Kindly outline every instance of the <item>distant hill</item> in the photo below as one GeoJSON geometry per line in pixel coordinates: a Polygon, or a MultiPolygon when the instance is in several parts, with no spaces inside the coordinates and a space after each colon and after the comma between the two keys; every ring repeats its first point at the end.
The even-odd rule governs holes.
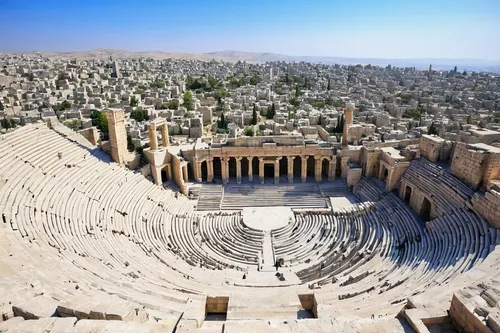
{"type": "Polygon", "coordinates": [[[500,72],[500,61],[491,61],[479,59],[456,59],[434,58],[393,59],[383,58],[358,58],[338,57],[316,56],[293,56],[271,53],[262,53],[235,51],[222,51],[218,52],[204,53],[215,58],[227,58],[237,61],[257,62],[276,61],[293,61],[298,62],[302,61],[315,63],[334,64],[340,64],[353,65],[360,64],[365,65],[369,64],[381,66],[385,66],[389,65],[400,67],[414,67],[422,69],[427,69],[431,63],[434,69],[445,70],[450,70],[457,66],[461,71],[466,70],[484,70],[500,72]]]}
{"type": "Polygon", "coordinates": [[[315,63],[352,65],[359,64],[365,65],[369,64],[381,66],[393,65],[399,67],[415,67],[421,69],[427,69],[431,63],[434,69],[439,70],[450,70],[457,66],[460,71],[487,71],[500,73],[500,61],[492,61],[477,59],[445,59],[425,58],[403,59],[373,58],[358,58],[338,57],[316,56],[294,56],[272,53],[265,53],[249,52],[230,50],[198,54],[175,52],[155,51],[131,52],[119,49],[96,49],[96,50],[77,52],[35,52],[54,59],[93,59],[91,58],[103,59],[111,57],[115,58],[126,58],[149,57],[155,59],[179,58],[188,59],[204,60],[208,61],[214,59],[234,62],[239,61],[245,61],[251,63],[262,63],[268,61],[281,61],[298,62],[302,61],[315,63]]]}

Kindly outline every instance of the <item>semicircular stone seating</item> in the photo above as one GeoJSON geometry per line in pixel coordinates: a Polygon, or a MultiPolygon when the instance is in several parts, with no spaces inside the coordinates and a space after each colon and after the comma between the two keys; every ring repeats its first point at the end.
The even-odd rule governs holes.
{"type": "MultiPolygon", "coordinates": [[[[159,322],[172,328],[189,319],[203,320],[206,296],[242,295],[249,299],[280,300],[286,295],[314,294],[317,318],[362,317],[397,314],[407,299],[424,300],[432,296],[432,302],[449,303],[451,294],[463,285],[498,277],[496,245],[500,242],[500,233],[464,203],[473,193],[447,172],[422,159],[414,161],[404,177],[435,197],[439,217],[423,224],[396,195],[381,190],[371,179],[362,179],[353,191],[363,202],[331,211],[296,211],[294,219],[285,227],[270,231],[275,255],[283,263],[282,268],[295,273],[299,282],[286,284],[277,288],[242,283],[243,273],[257,272],[265,233],[245,226],[240,212],[195,213],[192,201],[169,190],[156,186],[141,175],[111,162],[95,148],[83,144],[66,132],[48,129],[43,123],[25,126],[0,138],[0,309],[6,318],[12,314],[26,318],[75,317],[83,323],[90,319],[114,319],[136,323],[159,322]]],[[[58,325],[75,325],[70,321],[57,321],[58,325]]]]}

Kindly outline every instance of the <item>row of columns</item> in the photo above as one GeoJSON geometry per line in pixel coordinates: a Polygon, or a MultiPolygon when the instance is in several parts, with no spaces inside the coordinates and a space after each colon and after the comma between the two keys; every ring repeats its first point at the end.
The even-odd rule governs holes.
{"type": "Polygon", "coordinates": [[[161,124],[157,126],[156,122],[148,125],[148,132],[150,143],[151,150],[157,150],[158,148],[158,139],[156,134],[158,127],[160,127],[162,136],[162,143],[163,147],[168,147],[169,145],[168,127],[166,123],[161,124]]]}
{"type": "MultiPolygon", "coordinates": [[[[328,159],[329,163],[328,176],[329,181],[335,181],[336,163],[336,156],[331,157],[319,156],[315,156],[315,170],[314,168],[315,179],[318,183],[322,181],[322,163],[323,159],[328,159]]],[[[264,184],[264,168],[265,164],[274,164],[274,180],[275,184],[278,184],[280,179],[280,173],[279,162],[284,157],[276,157],[274,161],[259,157],[259,169],[258,171],[260,184],[264,184]]],[[[246,158],[248,161],[248,179],[251,183],[253,180],[253,164],[252,162],[255,157],[235,157],[236,163],[236,179],[238,184],[240,184],[242,179],[241,164],[241,159],[246,158]]],[[[223,184],[227,184],[229,179],[229,157],[221,157],[221,171],[223,184]]],[[[287,160],[287,178],[289,183],[293,183],[294,159],[298,156],[286,156],[287,160]]],[[[300,156],[301,160],[301,182],[305,183],[307,179],[307,161],[310,156],[300,156]]],[[[213,158],[209,158],[206,160],[207,164],[207,181],[212,182],[214,178],[213,158]]],[[[198,161],[195,166],[195,174],[198,182],[202,182],[201,175],[201,165],[202,161],[198,161]]]]}

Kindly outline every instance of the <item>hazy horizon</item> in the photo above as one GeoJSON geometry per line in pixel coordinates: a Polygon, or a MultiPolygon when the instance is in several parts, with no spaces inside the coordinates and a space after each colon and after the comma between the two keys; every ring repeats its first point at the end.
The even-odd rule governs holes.
{"type": "Polygon", "coordinates": [[[76,4],[58,0],[30,2],[11,0],[1,0],[0,25],[4,32],[0,46],[0,52],[84,52],[99,49],[118,49],[133,52],[165,52],[199,54],[229,51],[278,54],[290,56],[377,59],[460,59],[500,61],[500,45],[494,42],[500,29],[500,21],[496,19],[500,11],[500,0],[427,0],[413,1],[383,0],[379,1],[363,0],[342,1],[338,0],[296,1],[272,1],[256,0],[250,3],[221,0],[217,1],[192,0],[189,4],[154,1],[111,0],[106,2],[94,0],[76,4]]]}

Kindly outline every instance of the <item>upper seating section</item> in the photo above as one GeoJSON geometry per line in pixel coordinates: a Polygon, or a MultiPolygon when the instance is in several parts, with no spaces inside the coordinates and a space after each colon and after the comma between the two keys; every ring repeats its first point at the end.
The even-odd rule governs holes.
{"type": "Polygon", "coordinates": [[[403,181],[419,189],[434,199],[437,211],[437,215],[441,215],[448,212],[452,211],[456,208],[465,208],[473,195],[473,191],[447,170],[435,164],[430,162],[423,158],[420,158],[412,161],[410,166],[402,178],[403,181]]]}

